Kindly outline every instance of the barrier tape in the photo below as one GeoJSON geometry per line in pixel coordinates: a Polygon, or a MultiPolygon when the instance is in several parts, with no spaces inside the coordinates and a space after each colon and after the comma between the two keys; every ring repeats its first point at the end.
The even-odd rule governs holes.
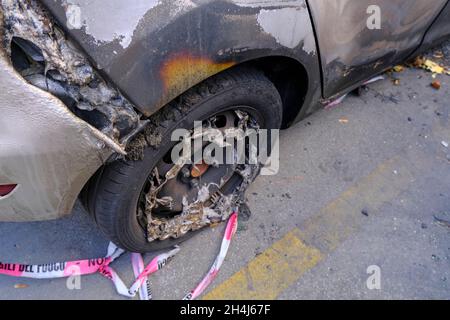
{"type": "Polygon", "coordinates": [[[186,295],[182,300],[193,300],[200,296],[204,291],[212,282],[216,277],[224,261],[228,251],[230,244],[232,238],[236,232],[237,228],[237,214],[233,213],[228,222],[222,242],[220,251],[209,271],[203,279],[197,286],[197,287],[186,295]]]}
{"type": "MultiPolygon", "coordinates": [[[[131,259],[135,280],[129,289],[116,272],[109,265],[126,252],[110,242],[108,248],[107,255],[103,258],[71,261],[46,264],[30,265],[26,264],[0,263],[0,274],[9,276],[26,278],[41,279],[51,279],[85,275],[99,273],[112,281],[118,294],[131,298],[135,297],[138,292],[141,300],[152,300],[152,295],[149,280],[149,276],[161,269],[181,250],[178,246],[167,252],[156,256],[145,268],[142,255],[138,253],[131,253],[131,259]]],[[[192,300],[200,296],[216,277],[220,269],[227,254],[230,244],[232,238],[236,232],[237,226],[237,212],[234,212],[229,218],[219,253],[209,271],[196,288],[186,295],[182,300],[192,300]]]]}
{"type": "MultiPolygon", "coordinates": [[[[142,255],[138,253],[132,253],[131,256],[133,271],[135,278],[138,278],[140,274],[144,271],[144,261],[142,255]]],[[[151,300],[152,298],[152,294],[149,280],[147,275],[144,282],[141,286],[139,291],[140,299],[141,300],[151,300]]]]}
{"type": "MultiPolygon", "coordinates": [[[[345,93],[345,94],[332,101],[325,105],[325,109],[329,110],[338,105],[342,103],[349,94],[350,93],[345,93]]],[[[372,83],[382,80],[386,79],[385,78],[385,77],[381,75],[370,79],[364,82],[361,86],[365,86],[372,83]]]]}

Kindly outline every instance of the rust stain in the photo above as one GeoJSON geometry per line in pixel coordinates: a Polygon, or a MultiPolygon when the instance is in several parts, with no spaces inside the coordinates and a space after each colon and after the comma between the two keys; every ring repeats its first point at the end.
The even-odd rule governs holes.
{"type": "Polygon", "coordinates": [[[160,72],[164,84],[165,94],[168,95],[177,95],[183,92],[189,88],[199,83],[205,79],[235,65],[235,62],[224,62],[218,63],[207,57],[201,57],[188,53],[182,53],[171,56],[163,65],[160,72]]]}

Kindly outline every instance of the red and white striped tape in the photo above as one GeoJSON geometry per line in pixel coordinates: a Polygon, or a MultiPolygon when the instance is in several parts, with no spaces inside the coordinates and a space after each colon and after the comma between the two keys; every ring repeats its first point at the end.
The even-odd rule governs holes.
{"type": "MultiPolygon", "coordinates": [[[[116,272],[110,266],[111,263],[122,255],[125,251],[110,243],[108,247],[107,254],[104,258],[82,260],[36,265],[5,263],[0,263],[0,274],[9,276],[18,277],[40,279],[50,279],[93,274],[98,272],[109,279],[114,283],[116,290],[119,294],[130,298],[135,297],[138,292],[141,300],[148,300],[152,299],[152,295],[149,282],[149,276],[164,267],[181,249],[177,246],[167,252],[156,256],[145,268],[142,255],[138,253],[131,253],[131,259],[135,280],[129,289],[116,272]]],[[[220,251],[209,271],[197,287],[183,298],[185,300],[193,300],[202,294],[215,278],[227,254],[231,240],[235,233],[237,228],[237,212],[234,212],[229,218],[222,242],[220,251]]]]}
{"type": "Polygon", "coordinates": [[[231,241],[231,240],[236,232],[238,223],[237,218],[237,214],[233,213],[229,219],[222,242],[221,247],[219,253],[209,271],[203,279],[197,286],[197,287],[185,296],[182,300],[193,300],[200,296],[204,291],[212,282],[216,277],[224,261],[228,251],[231,241]]]}

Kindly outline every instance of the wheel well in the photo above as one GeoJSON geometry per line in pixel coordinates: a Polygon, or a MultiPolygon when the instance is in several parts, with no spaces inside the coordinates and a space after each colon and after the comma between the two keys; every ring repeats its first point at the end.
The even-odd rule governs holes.
{"type": "MultiPolygon", "coordinates": [[[[279,56],[267,57],[251,60],[240,64],[234,67],[249,66],[263,71],[268,78],[274,83],[281,96],[283,104],[283,113],[282,128],[286,128],[290,126],[302,108],[308,89],[308,79],[307,72],[301,63],[291,58],[279,56]]],[[[86,184],[80,194],[81,200],[88,212],[93,212],[92,205],[88,200],[87,194],[93,190],[104,167],[103,165],[97,172],[86,184]]],[[[169,107],[167,104],[165,107],[169,107]]]]}
{"type": "Polygon", "coordinates": [[[278,90],[281,96],[283,104],[283,115],[282,128],[286,128],[290,126],[302,108],[308,89],[308,78],[307,71],[301,63],[291,58],[279,56],[274,56],[255,59],[238,65],[238,66],[247,65],[252,66],[263,71],[266,75],[274,84],[278,90]]]}

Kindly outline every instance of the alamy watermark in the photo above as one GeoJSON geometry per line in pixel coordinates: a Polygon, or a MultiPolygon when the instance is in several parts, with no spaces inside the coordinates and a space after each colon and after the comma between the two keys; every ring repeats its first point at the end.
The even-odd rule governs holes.
{"type": "Polygon", "coordinates": [[[367,28],[370,30],[380,30],[381,28],[381,10],[380,6],[376,5],[371,5],[367,8],[366,12],[369,16],[367,19],[367,28]]]}
{"type": "Polygon", "coordinates": [[[370,275],[367,279],[366,281],[366,285],[369,290],[381,290],[381,268],[376,265],[372,265],[367,268],[366,272],[370,275]]]}
{"type": "Polygon", "coordinates": [[[66,272],[71,275],[67,278],[66,282],[66,286],[68,290],[81,290],[81,271],[80,267],[76,265],[72,265],[67,268],[66,272]]]}

